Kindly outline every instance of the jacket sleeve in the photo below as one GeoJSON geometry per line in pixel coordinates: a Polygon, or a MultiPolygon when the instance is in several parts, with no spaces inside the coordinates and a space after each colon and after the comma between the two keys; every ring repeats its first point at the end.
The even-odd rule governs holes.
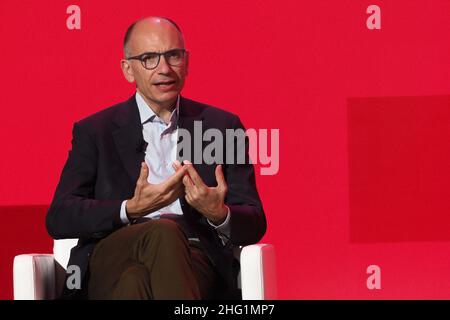
{"type": "MultiPolygon", "coordinates": [[[[247,136],[243,142],[239,144],[239,140],[231,145],[227,142],[227,146],[226,155],[233,147],[235,156],[241,152],[245,155],[245,163],[239,163],[235,157],[233,163],[226,163],[225,170],[225,174],[228,187],[228,191],[225,202],[230,209],[230,236],[229,243],[233,245],[247,245],[257,243],[262,238],[266,231],[266,219],[262,204],[257,191],[254,168],[249,158],[249,142],[247,136]]],[[[233,129],[245,129],[237,115],[234,120],[233,129]]]]}
{"type": "Polygon", "coordinates": [[[93,139],[78,123],[75,123],[73,129],[72,148],[69,152],[68,158],[65,164],[51,204],[46,217],[46,225],[48,233],[55,239],[74,238],[102,238],[113,231],[117,229],[122,225],[120,221],[120,207],[123,200],[99,200],[95,199],[95,188],[97,171],[98,155],[98,151],[93,139]]]}

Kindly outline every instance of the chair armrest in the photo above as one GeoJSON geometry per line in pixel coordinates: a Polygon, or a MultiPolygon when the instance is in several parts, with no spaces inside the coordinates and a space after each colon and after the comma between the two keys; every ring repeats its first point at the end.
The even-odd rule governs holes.
{"type": "Polygon", "coordinates": [[[256,244],[243,247],[240,253],[240,267],[242,298],[244,300],[257,300],[276,299],[277,293],[275,262],[275,254],[274,247],[269,244],[256,244]]]}
{"type": "Polygon", "coordinates": [[[55,299],[55,262],[52,254],[22,254],[24,255],[19,255],[14,258],[13,275],[14,299],[17,300],[32,300],[55,299]]]}

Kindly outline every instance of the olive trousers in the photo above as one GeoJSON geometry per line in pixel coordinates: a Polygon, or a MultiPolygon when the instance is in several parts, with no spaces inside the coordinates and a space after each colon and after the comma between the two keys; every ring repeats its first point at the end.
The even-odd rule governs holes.
{"type": "Polygon", "coordinates": [[[93,299],[179,299],[185,300],[196,299],[215,299],[218,295],[223,282],[205,253],[198,239],[188,239],[183,230],[178,223],[169,219],[158,219],[130,225],[119,229],[100,241],[95,247],[90,259],[89,267],[88,298],[93,299]]]}

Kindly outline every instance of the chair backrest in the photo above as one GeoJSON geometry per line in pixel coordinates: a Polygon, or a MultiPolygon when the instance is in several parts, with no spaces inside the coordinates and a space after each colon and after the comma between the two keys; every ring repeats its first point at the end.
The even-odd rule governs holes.
{"type": "Polygon", "coordinates": [[[65,239],[61,240],[55,240],[53,249],[54,259],[65,269],[67,269],[68,262],[70,257],[70,253],[72,248],[77,245],[78,239],[65,239]]]}

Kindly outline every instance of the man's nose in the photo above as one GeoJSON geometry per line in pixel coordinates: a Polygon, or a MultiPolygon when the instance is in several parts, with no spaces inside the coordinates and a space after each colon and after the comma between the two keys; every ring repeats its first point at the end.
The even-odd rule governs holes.
{"type": "Polygon", "coordinates": [[[160,73],[165,74],[170,73],[171,69],[170,65],[167,62],[164,55],[161,55],[160,58],[159,64],[157,68],[158,73],[160,73]]]}

